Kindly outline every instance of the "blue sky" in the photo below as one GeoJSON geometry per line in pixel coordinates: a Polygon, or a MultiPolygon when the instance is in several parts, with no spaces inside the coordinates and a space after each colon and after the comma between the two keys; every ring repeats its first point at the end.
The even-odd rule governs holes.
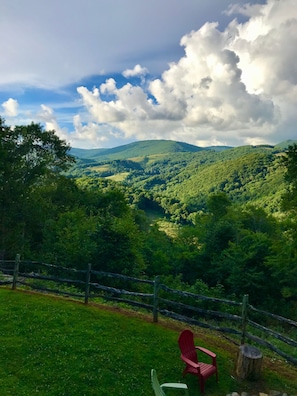
{"type": "Polygon", "coordinates": [[[2,55],[0,63],[0,113],[8,125],[28,124],[32,121],[42,123],[46,129],[53,129],[73,147],[88,148],[113,147],[139,140],[170,139],[202,146],[217,145],[274,144],[287,139],[296,139],[297,71],[296,57],[297,39],[297,9],[295,0],[254,0],[247,3],[243,0],[149,0],[50,0],[1,0],[0,5],[0,31],[2,55]]]}

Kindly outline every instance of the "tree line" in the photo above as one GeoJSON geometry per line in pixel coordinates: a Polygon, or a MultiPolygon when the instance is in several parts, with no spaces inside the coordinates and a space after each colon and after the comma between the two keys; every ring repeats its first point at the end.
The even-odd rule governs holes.
{"type": "MultiPolygon", "coordinates": [[[[152,278],[158,275],[168,284],[175,288],[206,295],[242,299],[243,294],[249,294],[251,303],[273,312],[281,310],[283,315],[291,316],[296,315],[297,290],[297,234],[296,219],[297,197],[297,145],[291,145],[279,164],[285,171],[286,192],[282,197],[282,212],[277,218],[259,206],[234,203],[225,191],[216,191],[208,195],[204,209],[187,213],[187,221],[178,223],[173,234],[165,233],[156,222],[145,212],[147,201],[158,208],[159,203],[147,195],[148,191],[130,189],[127,185],[113,182],[105,178],[87,177],[74,178],[66,175],[75,162],[75,158],[70,155],[70,146],[52,131],[47,131],[39,124],[11,127],[6,125],[4,120],[0,118],[1,139],[0,144],[0,251],[2,258],[13,259],[16,253],[20,253],[23,259],[37,260],[79,269],[91,262],[94,270],[111,272],[140,277],[152,278]]],[[[170,205],[175,206],[174,198],[170,205]]]]}

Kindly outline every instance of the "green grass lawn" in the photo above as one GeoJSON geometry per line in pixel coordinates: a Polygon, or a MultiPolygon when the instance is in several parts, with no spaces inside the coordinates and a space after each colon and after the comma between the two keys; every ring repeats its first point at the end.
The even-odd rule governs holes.
{"type": "MultiPolygon", "coordinates": [[[[200,394],[197,379],[192,376],[182,377],[183,364],[180,359],[177,338],[184,325],[163,319],[158,324],[152,323],[152,317],[118,309],[108,309],[101,306],[87,305],[66,299],[0,288],[0,396],[12,395],[17,396],[37,395],[74,396],[113,396],[153,395],[150,382],[150,369],[156,368],[160,382],[185,382],[189,385],[190,396],[200,394]]],[[[237,347],[218,334],[192,327],[196,336],[196,343],[207,347],[217,353],[219,369],[219,383],[216,383],[214,375],[206,381],[206,395],[221,396],[233,391],[246,391],[251,392],[274,389],[297,395],[297,369],[282,362],[275,358],[265,358],[261,380],[256,383],[236,380],[234,373],[237,347]],[[280,367],[284,374],[278,374],[280,367]]]]}

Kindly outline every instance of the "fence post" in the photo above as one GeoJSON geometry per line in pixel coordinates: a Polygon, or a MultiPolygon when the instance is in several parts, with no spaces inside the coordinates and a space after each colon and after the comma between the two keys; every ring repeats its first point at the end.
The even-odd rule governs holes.
{"type": "Polygon", "coordinates": [[[15,259],[15,263],[14,268],[13,277],[12,290],[16,290],[16,288],[18,277],[19,268],[20,260],[20,254],[17,254],[15,259]]]}
{"type": "Polygon", "coordinates": [[[90,285],[91,269],[91,264],[89,263],[87,267],[86,273],[86,277],[85,292],[85,296],[84,303],[87,304],[88,304],[89,297],[90,285]]]}
{"type": "Polygon", "coordinates": [[[248,301],[249,295],[247,294],[243,296],[242,307],[242,329],[241,344],[242,346],[245,342],[246,330],[247,321],[247,317],[248,301]]]}
{"type": "Polygon", "coordinates": [[[160,286],[159,280],[159,276],[156,276],[154,282],[154,293],[153,310],[153,322],[158,322],[158,302],[159,284],[160,286]]]}

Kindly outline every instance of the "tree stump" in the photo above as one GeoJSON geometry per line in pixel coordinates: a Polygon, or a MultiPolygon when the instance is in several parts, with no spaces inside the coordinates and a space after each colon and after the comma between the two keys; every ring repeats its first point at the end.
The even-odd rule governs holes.
{"type": "Polygon", "coordinates": [[[236,375],[241,379],[257,380],[260,376],[263,356],[260,350],[255,347],[245,344],[240,346],[237,358],[236,371],[236,375]]]}

